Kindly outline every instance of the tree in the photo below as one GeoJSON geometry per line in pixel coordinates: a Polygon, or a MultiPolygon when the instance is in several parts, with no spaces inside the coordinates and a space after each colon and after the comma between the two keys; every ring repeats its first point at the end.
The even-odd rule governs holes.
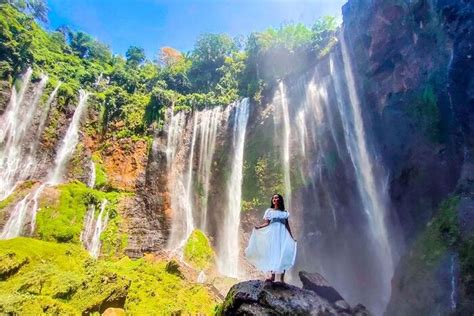
{"type": "Polygon", "coordinates": [[[312,46],[315,51],[321,51],[329,44],[337,29],[338,25],[335,17],[331,16],[326,16],[321,18],[316,21],[312,28],[312,46]]]}
{"type": "Polygon", "coordinates": [[[160,49],[159,60],[160,64],[166,67],[172,66],[184,58],[181,52],[171,47],[163,47],[160,49]]]}
{"type": "Polygon", "coordinates": [[[36,19],[47,24],[48,20],[48,8],[46,4],[45,0],[0,0],[0,4],[8,3],[13,6],[19,10],[31,15],[36,19]]]}
{"type": "Polygon", "coordinates": [[[98,60],[104,62],[110,62],[112,56],[108,47],[104,44],[96,40],[90,35],[80,31],[79,32],[71,33],[70,36],[70,45],[73,50],[77,53],[79,57],[83,58],[92,59],[98,60]]]}
{"type": "Polygon", "coordinates": [[[130,46],[126,52],[127,64],[130,65],[135,66],[135,67],[143,63],[144,62],[146,57],[144,49],[136,46],[130,46]]]}
{"type": "Polygon", "coordinates": [[[228,36],[224,34],[204,34],[199,37],[191,54],[192,64],[189,75],[190,79],[196,90],[203,92],[210,92],[222,76],[221,72],[217,70],[224,65],[225,58],[230,56],[232,53],[237,51],[237,48],[233,40],[228,36]]]}

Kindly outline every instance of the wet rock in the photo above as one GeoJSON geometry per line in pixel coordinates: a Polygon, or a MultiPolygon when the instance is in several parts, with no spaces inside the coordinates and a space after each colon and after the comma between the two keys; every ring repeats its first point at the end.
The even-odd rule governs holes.
{"type": "Polygon", "coordinates": [[[306,315],[371,315],[364,306],[359,304],[353,310],[349,305],[334,288],[330,286],[326,280],[320,274],[314,273],[300,272],[299,274],[304,287],[303,289],[292,285],[276,282],[273,283],[254,280],[238,283],[231,288],[218,314],[223,315],[287,315],[291,314],[306,315]]]}
{"type": "MultiPolygon", "coordinates": [[[[304,271],[300,271],[299,276],[303,284],[303,289],[307,289],[312,291],[331,302],[331,303],[340,302],[340,301],[345,302],[341,295],[332,287],[329,284],[325,278],[321,275],[317,273],[309,273],[304,271]]],[[[341,306],[345,305],[340,303],[339,305],[341,306]]],[[[351,307],[346,303],[349,308],[351,307]]]]}
{"type": "Polygon", "coordinates": [[[0,81],[0,114],[1,116],[4,112],[8,104],[10,97],[10,85],[8,81],[0,81]]]}

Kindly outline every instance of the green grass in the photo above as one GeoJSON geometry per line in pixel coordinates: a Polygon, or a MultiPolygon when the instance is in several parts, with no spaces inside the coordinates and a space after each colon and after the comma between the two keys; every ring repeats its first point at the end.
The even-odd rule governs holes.
{"type": "Polygon", "coordinates": [[[134,260],[125,257],[118,261],[92,260],[80,246],[72,244],[60,244],[25,238],[0,241],[0,275],[6,275],[0,282],[0,313],[25,314],[62,314],[79,315],[88,312],[98,312],[102,303],[122,300],[125,311],[131,314],[169,314],[173,313],[194,314],[211,314],[216,303],[204,286],[190,283],[175,274],[166,272],[167,261],[156,261],[151,257],[134,260]]]}

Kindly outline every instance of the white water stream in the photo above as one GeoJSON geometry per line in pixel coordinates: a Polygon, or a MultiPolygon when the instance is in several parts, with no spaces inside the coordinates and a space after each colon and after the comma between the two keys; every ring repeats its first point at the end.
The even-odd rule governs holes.
{"type": "Polygon", "coordinates": [[[218,257],[217,261],[219,270],[222,274],[233,277],[239,277],[239,254],[240,256],[239,234],[241,207],[244,147],[245,143],[245,137],[249,112],[249,101],[247,98],[236,104],[233,129],[233,149],[230,179],[227,184],[228,188],[227,208],[226,212],[222,215],[224,218],[223,225],[226,229],[223,230],[218,242],[218,257]]]}

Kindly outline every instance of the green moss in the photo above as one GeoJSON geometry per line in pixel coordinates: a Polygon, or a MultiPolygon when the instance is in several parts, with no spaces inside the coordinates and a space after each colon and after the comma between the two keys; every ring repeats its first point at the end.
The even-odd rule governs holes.
{"type": "Polygon", "coordinates": [[[197,269],[204,270],[208,268],[212,265],[215,255],[210,244],[208,239],[202,231],[196,229],[192,233],[189,238],[184,248],[184,257],[187,262],[197,269]]]}
{"type": "Polygon", "coordinates": [[[105,198],[109,201],[108,208],[113,209],[118,201],[120,194],[115,192],[106,193],[89,188],[81,182],[76,181],[71,183],[62,184],[57,187],[59,191],[59,199],[52,199],[43,198],[40,202],[40,208],[37,216],[36,235],[40,238],[47,241],[65,242],[80,243],[80,234],[83,228],[87,208],[91,205],[96,205],[96,210],[100,210],[100,205],[105,198]]]}
{"type": "Polygon", "coordinates": [[[415,98],[412,105],[409,109],[409,114],[416,123],[421,129],[422,133],[432,142],[442,142],[441,127],[441,118],[440,111],[438,107],[438,101],[432,85],[428,84],[423,88],[415,98]]]}
{"type": "Polygon", "coordinates": [[[414,250],[417,254],[413,259],[419,262],[420,265],[425,265],[429,267],[436,265],[438,261],[447,250],[456,243],[459,237],[459,230],[456,217],[456,209],[459,202],[459,197],[455,196],[446,200],[441,204],[439,212],[436,215],[428,225],[425,231],[415,243],[414,250]]]}
{"type": "Polygon", "coordinates": [[[126,257],[118,261],[91,260],[89,256],[80,246],[71,244],[59,244],[26,238],[17,238],[0,242],[0,258],[22,258],[25,263],[5,280],[0,281],[0,313],[25,314],[60,314],[77,315],[98,312],[109,302],[122,303],[127,313],[134,314],[169,314],[173,313],[194,314],[211,314],[216,303],[205,287],[188,283],[180,277],[167,271],[167,262],[147,258],[132,260],[126,257]]]}
{"type": "Polygon", "coordinates": [[[128,235],[121,230],[122,224],[122,219],[120,215],[115,208],[109,210],[109,218],[106,229],[101,235],[101,255],[107,258],[118,257],[122,256],[125,249],[128,243],[128,235]]]}

